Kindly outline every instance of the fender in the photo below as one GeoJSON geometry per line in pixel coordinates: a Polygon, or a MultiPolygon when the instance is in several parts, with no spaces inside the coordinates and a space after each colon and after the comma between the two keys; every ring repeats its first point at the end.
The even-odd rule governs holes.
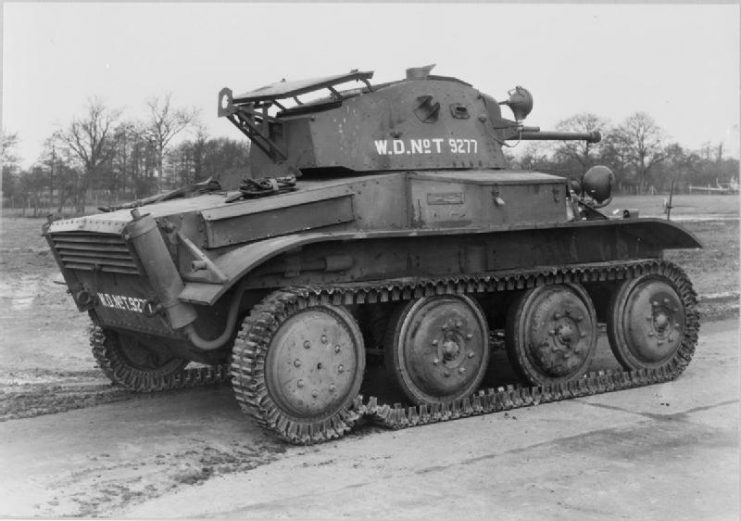
{"type": "Polygon", "coordinates": [[[578,241],[580,236],[588,237],[618,232],[623,239],[638,245],[650,246],[652,250],[685,249],[702,248],[702,244],[696,236],[675,223],[660,219],[645,218],[641,219],[576,221],[555,225],[529,225],[501,226],[474,230],[463,228],[396,230],[361,232],[305,233],[286,235],[255,242],[242,246],[214,259],[214,264],[227,279],[222,283],[187,282],[178,299],[196,304],[211,305],[244,277],[255,269],[269,264],[270,260],[284,253],[309,245],[321,243],[367,241],[404,238],[430,241],[437,237],[451,239],[457,236],[491,238],[491,234],[507,234],[511,232],[546,232],[550,234],[568,236],[578,241]]]}

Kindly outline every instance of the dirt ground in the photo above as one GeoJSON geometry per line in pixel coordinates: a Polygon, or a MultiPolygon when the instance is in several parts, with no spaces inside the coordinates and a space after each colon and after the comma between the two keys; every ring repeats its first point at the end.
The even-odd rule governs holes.
{"type": "MultiPolygon", "coordinates": [[[[0,222],[0,419],[11,433],[27,428],[10,421],[111,402],[121,402],[132,422],[129,428],[139,432],[137,425],[149,425],[152,437],[169,438],[177,435],[169,432],[173,427],[181,433],[191,432],[200,420],[176,414],[193,406],[193,393],[167,393],[166,404],[155,407],[157,397],[137,396],[111,385],[95,365],[87,340],[88,317],[77,312],[64,286],[54,282],[61,278],[40,232],[44,219],[5,217],[0,222]]],[[[158,497],[184,484],[203,483],[213,474],[238,473],[273,460],[287,448],[261,432],[237,412],[228,387],[198,391],[204,411],[212,399],[221,399],[225,411],[208,420],[232,427],[239,434],[223,446],[213,447],[209,441],[212,431],[199,423],[200,437],[186,436],[173,448],[141,455],[142,448],[134,445],[134,434],[122,442],[126,448],[116,464],[108,463],[105,450],[86,463],[93,470],[71,475],[77,487],[73,490],[60,481],[42,509],[28,512],[28,516],[101,515],[143,497],[158,497]],[[169,463],[167,479],[150,480],[145,477],[159,475],[166,459],[169,463]],[[247,429],[250,444],[238,440],[247,429]]],[[[677,196],[673,216],[704,242],[704,250],[667,252],[667,258],[683,266],[693,281],[700,297],[700,308],[704,322],[739,316],[739,214],[737,197],[724,196],[677,196]]],[[[642,216],[661,216],[661,197],[616,198],[607,211],[622,208],[639,208],[642,216]]],[[[76,422],[75,417],[50,417],[48,421],[38,418],[47,427],[33,436],[49,437],[50,452],[55,446],[53,433],[57,422],[76,422]]],[[[86,417],[91,429],[100,429],[99,419],[86,417]]],[[[55,453],[55,457],[63,467],[65,454],[55,453]]],[[[82,439],[64,441],[69,444],[85,444],[82,439]]]]}

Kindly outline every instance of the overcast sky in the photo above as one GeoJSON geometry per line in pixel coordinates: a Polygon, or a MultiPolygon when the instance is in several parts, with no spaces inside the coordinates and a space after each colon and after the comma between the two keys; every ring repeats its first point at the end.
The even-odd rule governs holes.
{"type": "Polygon", "coordinates": [[[172,91],[174,103],[198,108],[210,134],[243,139],[236,129],[216,115],[218,90],[225,85],[240,93],[284,78],[290,80],[343,73],[355,68],[375,71],[374,83],[402,78],[407,67],[437,63],[436,74],[455,76],[502,100],[514,85],[526,86],[534,95],[535,106],[526,123],[547,129],[573,114],[590,111],[618,123],[636,110],[649,112],[675,142],[695,150],[705,143],[724,142],[727,153],[739,157],[739,5],[660,5],[600,4],[595,5],[446,3],[316,4],[83,3],[5,3],[3,17],[3,130],[18,133],[21,141],[19,152],[26,167],[38,159],[43,140],[82,111],[88,98],[95,95],[132,118],[142,115],[144,103],[149,98],[172,91]]]}

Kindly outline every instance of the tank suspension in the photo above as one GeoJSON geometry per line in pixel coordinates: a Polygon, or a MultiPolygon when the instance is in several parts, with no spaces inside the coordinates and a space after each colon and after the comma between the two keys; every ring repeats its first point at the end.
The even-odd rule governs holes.
{"type": "MultiPolygon", "coordinates": [[[[241,406],[261,424],[293,444],[312,444],[343,436],[360,418],[365,417],[386,428],[400,429],[615,391],[672,381],[684,371],[693,357],[699,330],[699,317],[696,307],[696,295],[686,274],[674,264],[658,260],[637,260],[620,264],[603,263],[534,269],[502,274],[488,274],[432,279],[398,279],[360,285],[285,288],[276,292],[253,309],[252,328],[257,332],[275,327],[276,317],[290,309],[300,310],[316,306],[343,306],[405,301],[438,295],[469,295],[531,289],[548,285],[614,281],[623,288],[610,307],[615,315],[612,336],[622,333],[616,326],[632,319],[621,304],[629,299],[649,296],[644,327],[653,334],[632,350],[621,349],[624,369],[592,372],[571,381],[536,385],[521,384],[481,389],[449,402],[416,405],[387,404],[374,397],[355,396],[351,405],[341,411],[342,418],[308,425],[298,425],[271,411],[260,410],[263,406],[249,390],[260,386],[260,380],[249,381],[250,369],[257,360],[244,331],[236,337],[234,350],[243,354],[234,358],[231,365],[188,368],[158,380],[154,386],[141,379],[133,379],[129,389],[140,392],[189,388],[247,379],[247,385],[235,386],[235,393],[241,406]],[[664,336],[678,346],[669,359],[664,356],[668,349],[655,338],[664,336]],[[685,310],[683,322],[673,315],[680,306],[685,310]],[[672,291],[668,292],[663,284],[671,285],[672,291]],[[635,362],[648,357],[649,363],[635,362]]],[[[96,327],[91,338],[94,347],[102,348],[105,337],[102,330],[96,327]]],[[[210,341],[199,339],[204,344],[226,343],[232,332],[227,327],[220,337],[210,341]]],[[[237,313],[241,291],[237,291],[229,314],[237,313]]],[[[573,338],[572,334],[562,327],[558,332],[562,339],[573,338]]]]}
{"type": "MultiPolygon", "coordinates": [[[[351,407],[345,411],[344,425],[350,427],[363,415],[387,428],[399,429],[586,396],[656,384],[673,380],[683,372],[693,357],[699,329],[699,318],[696,308],[696,295],[686,274],[678,267],[668,262],[656,260],[638,260],[620,264],[606,263],[526,270],[500,275],[462,276],[428,280],[412,279],[392,280],[362,285],[303,287],[287,288],[276,292],[264,300],[251,315],[249,330],[241,332],[235,341],[234,356],[230,370],[235,394],[243,410],[283,439],[293,444],[313,444],[340,437],[348,430],[320,422],[306,426],[296,422],[275,409],[265,410],[259,394],[251,391],[265,386],[264,372],[253,371],[262,359],[255,349],[251,331],[259,333],[274,326],[277,317],[287,309],[303,309],[321,305],[344,306],[409,300],[440,295],[469,295],[516,290],[526,290],[554,284],[578,284],[592,282],[642,280],[646,275],[670,282],[684,308],[686,317],[676,351],[661,364],[634,366],[621,370],[591,372],[573,380],[554,382],[547,381],[537,385],[524,384],[478,390],[454,400],[440,403],[423,403],[419,405],[384,404],[375,397],[356,396],[351,407]]],[[[664,322],[661,311],[653,315],[656,330],[660,329],[664,322]]],[[[559,331],[563,338],[572,337],[567,331],[559,331]]]]}

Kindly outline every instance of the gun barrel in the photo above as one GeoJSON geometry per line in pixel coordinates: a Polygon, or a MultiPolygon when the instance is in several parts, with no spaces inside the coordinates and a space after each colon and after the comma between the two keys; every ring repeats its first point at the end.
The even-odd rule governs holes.
{"type": "Polygon", "coordinates": [[[583,140],[592,143],[598,143],[601,139],[601,134],[597,131],[581,133],[575,132],[540,131],[534,131],[526,129],[509,139],[515,140],[519,139],[524,140],[583,140]]]}

